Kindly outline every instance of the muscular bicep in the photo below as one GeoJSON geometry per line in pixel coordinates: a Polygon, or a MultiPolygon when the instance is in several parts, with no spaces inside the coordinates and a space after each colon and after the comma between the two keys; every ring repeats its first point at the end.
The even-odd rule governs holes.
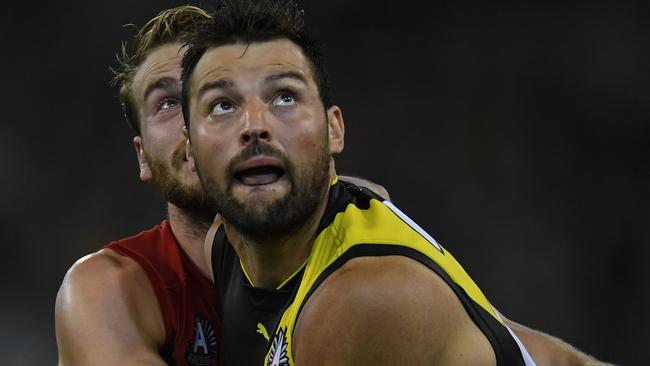
{"type": "Polygon", "coordinates": [[[324,281],[304,307],[296,325],[293,342],[296,366],[313,365],[383,365],[405,364],[410,365],[444,365],[460,363],[489,365],[494,363],[494,356],[487,340],[474,325],[449,287],[434,273],[418,263],[403,257],[355,258],[324,281]]]}
{"type": "Polygon", "coordinates": [[[75,264],[67,274],[57,296],[55,308],[56,330],[60,366],[90,365],[167,365],[157,353],[158,345],[164,341],[164,327],[155,295],[143,271],[133,265],[122,263],[109,256],[96,254],[75,264]]]}

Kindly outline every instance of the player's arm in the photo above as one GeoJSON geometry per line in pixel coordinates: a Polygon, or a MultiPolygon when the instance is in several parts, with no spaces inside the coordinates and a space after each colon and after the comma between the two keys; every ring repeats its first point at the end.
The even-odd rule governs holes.
{"type": "Polygon", "coordinates": [[[605,366],[610,364],[601,362],[590,356],[580,351],[574,347],[558,338],[552,336],[539,331],[534,330],[512,321],[500,314],[506,324],[519,338],[535,361],[538,366],[605,366]]]}
{"type": "Polygon", "coordinates": [[[325,280],[306,303],[297,322],[293,338],[293,353],[296,366],[315,365],[363,366],[402,365],[422,366],[459,364],[474,365],[495,365],[495,357],[489,342],[468,316],[454,293],[442,279],[421,264],[404,257],[387,256],[358,258],[351,260],[325,280]]]}
{"type": "Polygon", "coordinates": [[[358,177],[346,176],[342,175],[338,177],[341,179],[341,180],[355,184],[355,185],[367,188],[371,190],[385,199],[390,201],[390,196],[386,189],[382,186],[378,184],[363,178],[358,177]]]}
{"type": "Polygon", "coordinates": [[[59,353],[59,366],[89,365],[93,366],[112,365],[147,365],[158,366],[166,364],[157,352],[158,346],[164,342],[165,332],[159,306],[153,289],[145,273],[134,261],[110,251],[104,250],[80,260],[69,270],[61,286],[56,300],[55,311],[57,341],[59,353]]]}
{"type": "Polygon", "coordinates": [[[205,238],[203,247],[205,259],[208,266],[208,271],[209,277],[214,283],[214,278],[212,266],[212,250],[214,238],[218,230],[222,223],[221,217],[217,214],[214,219],[212,224],[207,233],[205,238]]]}

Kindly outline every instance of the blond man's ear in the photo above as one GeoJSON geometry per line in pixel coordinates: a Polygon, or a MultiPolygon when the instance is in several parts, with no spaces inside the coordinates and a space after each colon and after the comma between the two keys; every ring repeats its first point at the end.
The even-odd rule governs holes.
{"type": "Polygon", "coordinates": [[[134,146],[139,167],[139,179],[145,182],[149,182],[152,178],[152,175],[143,146],[141,136],[135,136],[133,139],[133,146],[134,146]]]}

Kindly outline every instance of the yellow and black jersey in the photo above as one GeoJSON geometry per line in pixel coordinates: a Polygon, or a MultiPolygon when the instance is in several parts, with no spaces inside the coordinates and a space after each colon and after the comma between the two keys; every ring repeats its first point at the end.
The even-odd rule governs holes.
{"type": "Polygon", "coordinates": [[[391,203],[364,188],[335,179],[329,194],[328,205],[321,221],[308,259],[300,269],[276,290],[266,290],[253,287],[242,269],[239,259],[227,239],[223,229],[219,229],[213,244],[213,262],[214,278],[218,285],[222,314],[222,360],[224,366],[235,365],[293,366],[292,341],[293,331],[302,308],[310,296],[326,278],[351,259],[356,257],[399,255],[407,257],[422,263],[440,276],[451,288],[458,297],[471,318],[487,338],[492,346],[499,366],[521,365],[530,366],[534,363],[521,343],[506,326],[477,286],[450,253],[391,203]]]}

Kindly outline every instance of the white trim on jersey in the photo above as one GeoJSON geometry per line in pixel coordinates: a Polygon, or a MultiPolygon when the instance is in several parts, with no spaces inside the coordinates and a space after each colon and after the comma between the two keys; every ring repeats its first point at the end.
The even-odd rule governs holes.
{"type": "Polygon", "coordinates": [[[513,331],[508,326],[504,324],[504,325],[511,335],[515,340],[520,350],[524,360],[526,366],[536,366],[536,364],[523,344],[513,331]]]}
{"type": "Polygon", "coordinates": [[[441,246],[437,243],[435,239],[432,237],[425,231],[416,223],[400,210],[389,201],[385,199],[382,203],[385,205],[412,228],[421,235],[441,252],[443,251],[441,246]]]}
{"type": "MultiPolygon", "coordinates": [[[[438,249],[438,250],[442,252],[441,246],[425,231],[421,227],[395,206],[388,200],[384,200],[382,203],[385,205],[412,228],[438,249]]],[[[519,348],[523,358],[526,366],[536,366],[536,364],[523,344],[513,331],[506,325],[504,325],[516,342],[519,348]]],[[[497,315],[499,313],[494,310],[497,315]]]]}

